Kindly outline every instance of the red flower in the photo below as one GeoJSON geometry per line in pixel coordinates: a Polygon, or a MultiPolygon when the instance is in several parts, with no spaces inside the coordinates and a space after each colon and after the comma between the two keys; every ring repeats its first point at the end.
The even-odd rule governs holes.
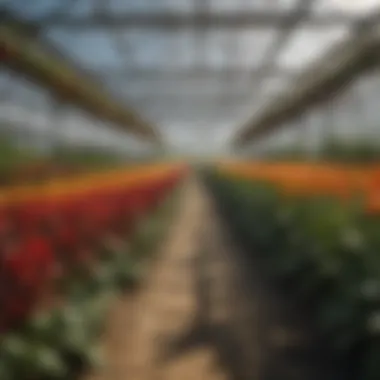
{"type": "Polygon", "coordinates": [[[55,276],[55,264],[53,251],[48,241],[43,236],[34,235],[25,238],[21,241],[8,246],[4,254],[2,263],[3,277],[6,282],[6,290],[1,296],[1,303],[0,307],[4,310],[4,315],[11,320],[15,319],[24,318],[36,303],[43,291],[52,284],[55,276]]]}
{"type": "Polygon", "coordinates": [[[53,241],[61,253],[69,255],[71,253],[73,253],[80,244],[80,238],[77,231],[76,232],[75,226],[65,223],[58,227],[55,232],[53,236],[53,241]]]}
{"type": "Polygon", "coordinates": [[[8,326],[17,323],[21,320],[25,319],[29,313],[33,309],[34,300],[30,297],[23,299],[20,297],[10,297],[5,307],[5,325],[8,326]]]}
{"type": "Polygon", "coordinates": [[[39,235],[27,237],[11,251],[7,253],[4,264],[6,269],[14,276],[16,281],[27,287],[38,289],[45,284],[51,277],[54,266],[54,253],[51,246],[47,240],[39,235]]]}

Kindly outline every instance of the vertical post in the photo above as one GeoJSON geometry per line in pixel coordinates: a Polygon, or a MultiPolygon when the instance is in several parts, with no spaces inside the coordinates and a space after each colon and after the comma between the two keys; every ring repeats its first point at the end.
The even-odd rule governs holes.
{"type": "Polygon", "coordinates": [[[355,130],[354,137],[360,141],[368,141],[368,136],[362,136],[367,133],[368,118],[364,109],[364,104],[362,95],[362,91],[364,82],[360,78],[357,83],[352,88],[351,95],[351,99],[353,115],[353,119],[355,122],[354,126],[355,130]]]}
{"type": "MultiPolygon", "coordinates": [[[[371,122],[373,123],[373,126],[371,126],[371,133],[374,140],[374,141],[378,141],[379,127],[377,121],[375,122],[372,118],[371,122]]],[[[378,68],[375,72],[376,77],[375,82],[375,86],[373,93],[374,95],[378,93],[379,90],[380,92],[380,71],[378,68]]],[[[376,144],[376,148],[377,152],[375,153],[378,153],[378,147],[376,144]]],[[[375,96],[371,97],[371,99],[376,99],[375,96]]],[[[373,114],[373,112],[370,113],[373,114]]]]}
{"type": "Polygon", "coordinates": [[[311,111],[307,111],[310,113],[305,113],[302,118],[303,120],[303,134],[302,132],[303,138],[303,148],[304,152],[307,157],[308,160],[311,160],[313,158],[312,133],[312,118],[310,112],[311,111]]]}
{"type": "MultiPolygon", "coordinates": [[[[14,87],[12,86],[12,82],[13,76],[11,72],[7,72],[8,76],[3,82],[0,91],[0,102],[4,104],[5,104],[10,101],[14,98],[14,87]]],[[[4,137],[7,138],[11,135],[11,132],[10,123],[5,123],[5,125],[1,124],[0,138],[4,137]]]]}
{"type": "Polygon", "coordinates": [[[65,107],[61,100],[54,96],[52,97],[51,108],[50,119],[52,124],[48,133],[46,137],[47,137],[46,141],[47,149],[52,155],[61,144],[61,137],[60,130],[63,126],[62,120],[63,112],[65,107]]]}
{"type": "Polygon", "coordinates": [[[334,105],[331,99],[329,99],[324,110],[322,129],[321,128],[322,133],[321,140],[322,150],[329,144],[331,143],[334,138],[335,122],[334,105]]]}
{"type": "Polygon", "coordinates": [[[307,133],[307,128],[306,118],[304,114],[302,114],[295,120],[296,126],[297,131],[298,129],[298,139],[297,144],[299,152],[300,153],[304,151],[306,147],[307,133]]]}
{"type": "MultiPolygon", "coordinates": [[[[373,129],[372,128],[370,119],[368,116],[372,110],[370,109],[367,110],[366,100],[364,97],[364,91],[368,89],[368,86],[363,87],[368,83],[367,80],[373,78],[365,77],[367,78],[360,79],[356,85],[352,89],[352,94],[351,98],[352,102],[352,109],[354,113],[353,118],[355,122],[354,129],[354,135],[355,141],[359,144],[359,149],[360,159],[373,159],[375,145],[371,142],[376,140],[372,140],[373,129]]],[[[369,96],[368,100],[374,97],[369,96]]]]}

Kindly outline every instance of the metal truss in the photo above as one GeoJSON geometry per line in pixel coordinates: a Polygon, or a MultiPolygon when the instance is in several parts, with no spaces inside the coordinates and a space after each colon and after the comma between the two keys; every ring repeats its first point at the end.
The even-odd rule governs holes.
{"type": "MultiPolygon", "coordinates": [[[[118,67],[102,67],[92,70],[69,58],[82,74],[97,78],[113,93],[127,101],[130,100],[148,115],[170,113],[170,104],[194,109],[195,118],[198,103],[210,104],[210,113],[215,112],[215,120],[222,120],[223,108],[232,113],[237,106],[253,99],[252,110],[254,114],[244,126],[236,130],[235,142],[246,143],[256,138],[256,131],[259,125],[262,131],[274,131],[276,125],[280,125],[290,115],[294,116],[300,110],[308,107],[309,103],[297,108],[292,107],[292,114],[279,108],[278,104],[284,104],[284,97],[274,99],[258,111],[256,106],[266,89],[266,85],[271,78],[282,78],[294,83],[285,96],[292,94],[301,98],[305,96],[300,89],[305,88],[306,79],[315,80],[320,85],[322,78],[314,79],[315,68],[300,75],[297,71],[281,67],[279,61],[282,54],[301,27],[321,31],[327,28],[340,27],[350,27],[355,35],[365,33],[377,19],[374,14],[369,19],[359,21],[356,16],[340,12],[318,13],[313,10],[317,0],[299,0],[291,10],[249,9],[236,9],[232,11],[217,10],[208,0],[191,0],[192,11],[180,12],[169,7],[158,12],[115,11],[107,0],[93,0],[91,11],[77,15],[72,9],[82,0],[71,0],[69,4],[59,5],[48,14],[43,15],[34,20],[38,25],[38,38],[44,40],[47,32],[53,28],[73,30],[77,33],[99,31],[106,34],[121,63],[118,67]],[[135,50],[128,39],[128,33],[137,30],[150,32],[153,37],[156,32],[164,32],[172,36],[182,33],[192,37],[192,44],[186,47],[199,62],[193,63],[188,67],[156,67],[147,69],[139,66],[135,50]],[[267,46],[258,66],[252,67],[242,65],[238,58],[245,52],[239,52],[233,33],[239,38],[239,34],[247,30],[261,31],[274,30],[276,35],[267,46]],[[219,68],[207,63],[206,54],[209,48],[206,36],[223,31],[230,35],[224,42],[224,57],[236,57],[236,64],[222,64],[219,68]],[[203,96],[197,91],[186,95],[186,87],[198,82],[208,87],[212,81],[220,85],[220,93],[210,91],[210,95],[203,96]],[[141,94],[127,93],[136,88],[135,83],[141,83],[141,94]],[[166,90],[175,86],[177,92],[168,94],[166,90]],[[240,92],[235,90],[244,81],[244,87],[240,92]],[[277,109],[277,116],[268,116],[277,109]],[[246,89],[252,88],[251,95],[246,89]]],[[[10,12],[1,16],[10,18],[10,12]]],[[[54,47],[63,56],[65,54],[54,47]]],[[[329,92],[326,86],[324,94],[329,92]]]]}
{"type": "MultiPolygon", "coordinates": [[[[85,16],[68,16],[64,14],[56,14],[46,17],[41,20],[44,26],[49,27],[56,26],[74,29],[107,28],[128,28],[161,29],[176,30],[186,28],[206,29],[213,28],[263,28],[274,27],[280,29],[287,29],[293,25],[299,18],[299,12],[291,12],[283,13],[272,11],[256,10],[254,11],[241,11],[213,13],[209,12],[179,13],[129,13],[114,14],[108,13],[101,13],[85,16]]],[[[326,15],[309,15],[308,22],[309,27],[324,28],[339,25],[346,25],[354,22],[356,18],[349,15],[338,13],[333,13],[326,15]]]]}

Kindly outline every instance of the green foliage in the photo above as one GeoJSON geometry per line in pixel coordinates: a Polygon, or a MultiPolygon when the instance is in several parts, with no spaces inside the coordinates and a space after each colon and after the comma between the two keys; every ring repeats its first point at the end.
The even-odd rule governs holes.
{"type": "Polygon", "coordinates": [[[80,148],[58,147],[54,149],[50,155],[50,161],[54,162],[60,165],[74,165],[89,168],[94,168],[114,166],[116,164],[125,164],[125,160],[115,154],[97,149],[84,147],[80,148]]]}
{"type": "Polygon", "coordinates": [[[363,140],[349,141],[345,142],[340,140],[335,139],[331,139],[327,143],[322,150],[321,154],[321,158],[328,160],[348,162],[356,162],[360,163],[365,162],[377,162],[380,157],[380,148],[377,144],[377,142],[363,140]]]}
{"type": "MultiPolygon", "coordinates": [[[[369,356],[374,354],[373,342],[380,337],[380,256],[380,217],[365,215],[359,202],[344,204],[336,199],[318,196],[299,198],[283,197],[274,188],[265,184],[237,180],[210,173],[206,175],[206,181],[214,193],[220,208],[238,239],[244,244],[247,252],[258,252],[262,255],[273,278],[297,297],[300,302],[313,305],[316,325],[322,335],[328,340],[333,351],[339,357],[347,358],[364,341],[369,356]]],[[[360,366],[360,380],[373,379],[375,375],[357,358],[349,364],[360,366]]],[[[380,355],[370,362],[380,361],[380,355]]]]}
{"type": "Polygon", "coordinates": [[[0,135],[0,176],[9,176],[12,172],[14,170],[24,163],[36,162],[41,158],[35,152],[19,147],[12,143],[10,139],[0,135]]]}
{"type": "MultiPolygon", "coordinates": [[[[136,160],[128,160],[125,156],[123,157],[113,152],[92,148],[84,147],[72,148],[74,147],[57,147],[48,153],[38,152],[37,150],[23,146],[19,146],[9,137],[4,134],[0,136],[0,183],[6,184],[11,183],[22,174],[24,169],[27,169],[25,175],[30,167],[33,170],[34,165],[42,167],[42,172],[36,176],[32,176],[32,178],[25,178],[25,181],[34,180],[38,180],[38,176],[43,175],[44,167],[46,172],[46,177],[53,175],[56,170],[58,174],[60,169],[77,171],[82,170],[87,171],[111,168],[120,165],[126,166],[130,162],[135,164],[136,160]]],[[[18,179],[22,181],[23,177],[18,179]]]]}
{"type": "Polygon", "coordinates": [[[7,334],[0,338],[0,380],[65,380],[74,378],[83,368],[101,366],[103,362],[101,347],[95,344],[103,328],[105,320],[110,304],[119,293],[129,290],[139,282],[144,272],[144,268],[156,249],[156,245],[163,236],[169,225],[178,197],[178,193],[174,193],[161,203],[148,218],[141,220],[135,233],[128,243],[122,244],[115,247],[108,247],[101,257],[103,261],[90,276],[72,277],[62,290],[66,300],[65,305],[48,311],[35,314],[22,329],[7,334]]]}

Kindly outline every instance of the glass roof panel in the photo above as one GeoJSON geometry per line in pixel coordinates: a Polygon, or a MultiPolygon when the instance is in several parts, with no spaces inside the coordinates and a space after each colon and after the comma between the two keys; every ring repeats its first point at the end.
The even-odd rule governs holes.
{"type": "Polygon", "coordinates": [[[270,43],[274,40],[276,33],[275,29],[262,29],[264,30],[247,29],[231,31],[226,31],[220,30],[218,33],[217,47],[219,55],[225,57],[226,61],[226,65],[230,65],[244,69],[251,70],[258,66],[259,66],[270,43]]]}
{"type": "Polygon", "coordinates": [[[52,28],[46,32],[46,39],[53,43],[70,57],[76,61],[82,67],[86,69],[94,69],[104,67],[114,66],[119,61],[119,56],[112,45],[108,34],[101,30],[79,31],[71,31],[66,29],[52,28]]]}
{"type": "Polygon", "coordinates": [[[141,69],[151,69],[149,70],[165,69],[169,70],[174,67],[180,66],[181,67],[190,65],[191,44],[191,40],[187,34],[181,31],[175,34],[167,31],[146,31],[141,29],[137,29],[123,34],[123,40],[130,49],[130,59],[128,63],[128,54],[123,63],[128,66],[129,62],[132,65],[137,66],[141,69]]]}
{"type": "MultiPolygon", "coordinates": [[[[127,11],[132,12],[155,13],[169,10],[174,12],[193,13],[195,2],[191,0],[136,0],[132,1],[118,0],[109,0],[110,9],[114,12],[127,11]]],[[[210,0],[205,2],[205,6],[210,9],[211,12],[219,13],[234,12],[240,12],[246,10],[272,10],[276,12],[289,11],[296,5],[297,0],[274,0],[270,1],[266,0],[210,0]]]]}
{"type": "Polygon", "coordinates": [[[109,7],[112,12],[126,12],[147,13],[151,13],[164,12],[168,10],[185,13],[192,12],[193,8],[193,1],[189,0],[131,0],[127,1],[123,0],[109,0],[109,7]]]}
{"type": "MultiPolygon", "coordinates": [[[[78,16],[86,16],[90,14],[94,11],[94,0],[67,0],[67,3],[71,2],[70,6],[68,3],[67,9],[67,13],[71,15],[78,16]]],[[[62,4],[62,0],[60,0],[61,2],[62,4]]]]}
{"type": "MultiPolygon", "coordinates": [[[[219,25],[199,31],[189,27],[171,29],[117,28],[88,28],[72,30],[68,27],[51,27],[45,31],[46,38],[64,51],[83,68],[103,76],[103,80],[113,92],[133,105],[165,131],[189,129],[188,135],[198,127],[216,132],[222,128],[233,130],[242,117],[252,113],[290,83],[291,78],[272,74],[267,80],[259,71],[260,79],[255,73],[262,63],[266,53],[273,42],[284,34],[284,30],[270,26],[257,28],[253,25],[248,28],[239,26],[224,28],[219,25]]],[[[301,70],[321,56],[332,44],[345,38],[348,34],[348,28],[341,26],[316,28],[305,21],[299,24],[279,52],[276,62],[265,62],[267,67],[278,66],[285,71],[301,70]]],[[[195,3],[198,7],[201,1],[187,0],[71,0],[66,13],[91,17],[97,4],[99,11],[117,14],[124,12],[151,13],[179,13],[194,12],[195,3]]],[[[208,11],[220,14],[260,11],[279,13],[290,12],[301,0],[210,0],[205,2],[208,11]]],[[[320,14],[335,12],[369,12],[378,7],[378,0],[315,0],[313,10],[320,14]]],[[[61,0],[29,0],[27,7],[24,0],[7,0],[8,5],[20,15],[35,19],[59,9],[66,11],[61,0]]]]}
{"type": "Polygon", "coordinates": [[[368,15],[371,13],[380,9],[380,5],[378,0],[359,0],[361,1],[353,0],[317,0],[315,7],[315,11],[320,14],[339,11],[342,12],[355,15],[361,17],[368,15]]]}
{"type": "Polygon", "coordinates": [[[279,65],[289,68],[302,69],[309,65],[323,55],[331,46],[331,45],[344,40],[349,35],[349,29],[345,27],[338,27],[326,28],[322,30],[317,30],[309,28],[305,24],[303,27],[298,29],[295,35],[291,39],[280,55],[278,61],[279,65]]]}
{"type": "Polygon", "coordinates": [[[62,12],[71,15],[80,16],[87,15],[93,11],[94,7],[94,0],[28,0],[27,2],[24,0],[6,0],[0,3],[1,5],[23,18],[34,20],[37,20],[55,12],[62,12]]]}
{"type": "Polygon", "coordinates": [[[109,4],[110,8],[113,12],[126,12],[143,13],[153,13],[158,11],[162,11],[163,7],[163,1],[146,0],[132,1],[114,0],[110,0],[109,4]]]}
{"type": "Polygon", "coordinates": [[[22,17],[29,18],[37,18],[55,9],[60,2],[60,0],[30,0],[26,5],[24,0],[6,0],[2,2],[1,1],[0,5],[10,10],[15,12],[22,17]]]}
{"type": "Polygon", "coordinates": [[[292,9],[296,4],[298,0],[236,0],[232,1],[230,0],[210,0],[212,10],[222,12],[234,11],[255,10],[269,10],[279,12],[287,11],[292,9]]]}

